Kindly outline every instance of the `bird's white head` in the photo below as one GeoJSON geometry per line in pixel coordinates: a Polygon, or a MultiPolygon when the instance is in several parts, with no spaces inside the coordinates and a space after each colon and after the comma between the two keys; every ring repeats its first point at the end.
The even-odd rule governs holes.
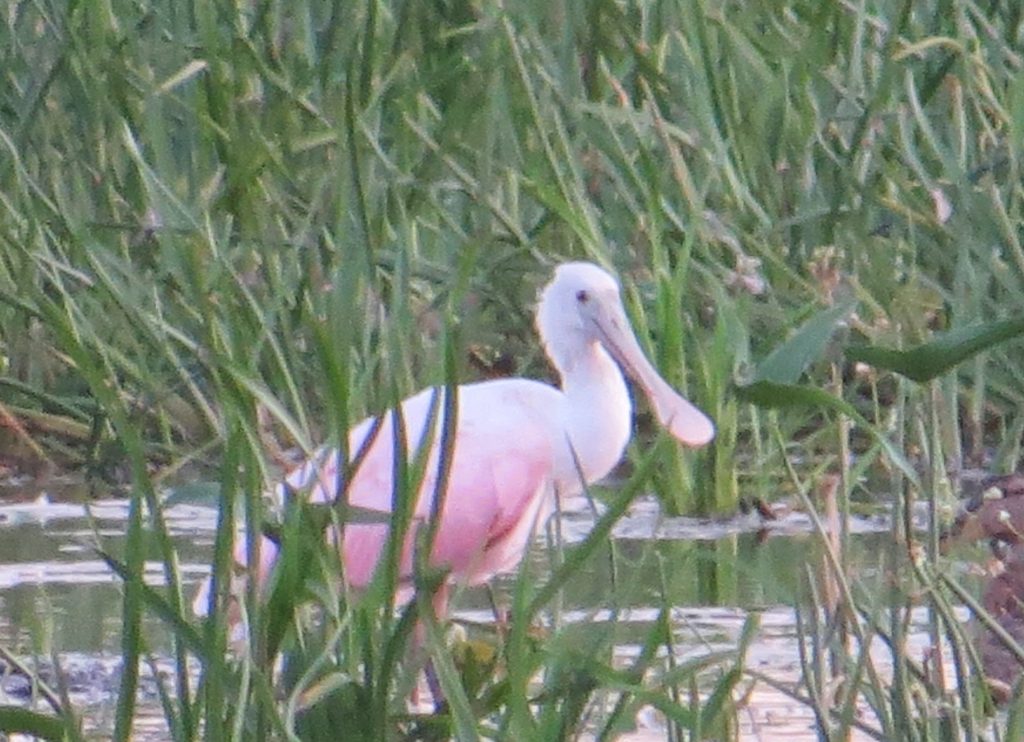
{"type": "Polygon", "coordinates": [[[714,437],[714,426],[708,417],[672,389],[657,372],[644,355],[633,333],[622,304],[618,283],[609,273],[594,264],[582,262],[572,262],[559,265],[552,280],[542,291],[537,312],[538,330],[549,356],[564,378],[595,344],[600,344],[616,362],[645,392],[661,424],[683,443],[693,446],[704,445],[714,437]]]}
{"type": "Polygon", "coordinates": [[[585,349],[597,340],[589,314],[594,307],[603,304],[621,305],[618,284],[612,276],[595,264],[580,262],[570,262],[558,266],[553,279],[542,291],[537,312],[538,331],[548,354],[560,372],[564,373],[572,370],[577,361],[583,357],[585,349]]]}

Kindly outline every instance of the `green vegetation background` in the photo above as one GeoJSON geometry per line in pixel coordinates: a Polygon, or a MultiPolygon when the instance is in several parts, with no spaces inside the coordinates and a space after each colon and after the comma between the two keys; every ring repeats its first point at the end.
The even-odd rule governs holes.
{"type": "MultiPolygon", "coordinates": [[[[551,375],[532,333],[532,301],[554,264],[567,259],[597,260],[617,270],[638,332],[665,375],[715,418],[721,432],[712,450],[695,456],[665,450],[652,480],[670,511],[732,508],[743,486],[768,492],[797,448],[818,454],[794,462],[800,470],[847,469],[850,446],[887,472],[910,472],[904,456],[940,483],[948,466],[972,463],[1010,470],[1017,463],[1024,383],[1017,345],[993,343],[952,372],[922,386],[842,358],[837,347],[855,341],[900,349],[1018,314],[1024,279],[1019,162],[1024,111],[1024,29],[1021,4],[996,0],[727,2],[469,2],[172,1],[12,2],[0,21],[0,403],[4,462],[18,468],[72,467],[114,480],[128,472],[136,498],[156,507],[155,486],[187,467],[266,457],[268,432],[285,448],[332,440],[355,419],[428,384],[500,373],[551,375]],[[867,436],[854,438],[822,395],[852,405],[867,436]],[[818,397],[771,385],[744,399],[736,389],[753,379],[810,386],[818,397]]],[[[138,652],[133,623],[142,610],[140,530],[129,533],[126,652],[138,652]]],[[[260,464],[249,481],[224,484],[258,492],[260,464]]],[[[844,475],[843,496],[857,490],[859,477],[844,475]]],[[[119,734],[130,717],[130,701],[122,701],[119,734]]],[[[239,495],[237,509],[259,507],[239,495]]]]}
{"type": "MultiPolygon", "coordinates": [[[[727,505],[735,499],[733,444],[752,422],[728,392],[796,326],[840,300],[859,300],[850,324],[857,338],[895,347],[920,343],[934,331],[1012,315],[1020,295],[1024,253],[1020,241],[1021,10],[1014,3],[674,2],[139,3],[110,0],[92,3],[10,3],[1,26],[0,202],[0,390],[11,454],[109,466],[124,452],[80,354],[121,399],[155,461],[170,465],[219,451],[229,404],[259,399],[286,421],[287,443],[322,441],[347,418],[383,407],[407,392],[443,378],[444,327],[458,321],[458,378],[500,373],[549,374],[532,334],[532,299],[554,263],[571,258],[598,260],[619,271],[638,327],[668,377],[721,421],[720,443],[697,487],[697,506],[727,505]]],[[[966,367],[964,422],[970,456],[980,454],[985,426],[1017,426],[1022,379],[1010,349],[966,367]]],[[[830,383],[827,367],[818,366],[816,383],[830,383]]]]}

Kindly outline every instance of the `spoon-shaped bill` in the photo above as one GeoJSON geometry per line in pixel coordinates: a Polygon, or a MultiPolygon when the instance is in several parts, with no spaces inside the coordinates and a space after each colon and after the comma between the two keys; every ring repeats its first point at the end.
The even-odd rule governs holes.
{"type": "Polygon", "coordinates": [[[622,307],[617,302],[613,305],[603,304],[592,315],[600,342],[625,372],[643,389],[661,425],[682,443],[695,447],[705,445],[713,439],[715,432],[713,423],[702,411],[678,394],[660,375],[645,356],[634,335],[622,307]]]}

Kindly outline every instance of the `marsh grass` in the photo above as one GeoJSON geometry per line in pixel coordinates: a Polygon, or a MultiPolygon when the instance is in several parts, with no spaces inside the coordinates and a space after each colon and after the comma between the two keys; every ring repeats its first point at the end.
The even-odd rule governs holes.
{"type": "MultiPolygon", "coordinates": [[[[129,3],[11,3],[0,27],[0,343],[4,353],[0,392],[7,454],[25,469],[72,466],[125,486],[133,503],[123,552],[105,554],[124,582],[121,682],[113,737],[129,738],[140,662],[148,655],[141,616],[157,614],[171,630],[178,673],[163,689],[163,705],[173,739],[315,738],[369,708],[365,738],[411,730],[444,736],[614,737],[642,704],[660,709],[678,739],[728,733],[729,696],[743,653],[664,670],[658,651],[672,655],[668,604],[632,668],[614,666],[611,634],[582,654],[556,619],[560,587],[582,568],[633,494],[652,487],[668,512],[723,512],[770,471],[788,471],[786,490],[799,493],[824,470],[839,471],[842,513],[853,499],[890,499],[898,515],[923,499],[934,517],[948,507],[959,467],[972,462],[1008,472],[1019,464],[1024,389],[1018,345],[1001,336],[923,384],[902,380],[876,351],[871,369],[841,359],[853,343],[895,350],[1017,315],[1024,280],[1017,134],[1022,126],[1020,9],[1013,3],[888,2],[874,3],[547,3],[129,3]],[[430,616],[428,573],[418,600],[395,613],[388,574],[362,599],[338,592],[338,563],[308,535],[324,524],[300,509],[271,514],[260,495],[282,466],[280,451],[343,443],[350,421],[389,408],[414,389],[476,378],[483,360],[507,353],[517,374],[550,375],[532,334],[531,301],[551,266],[567,257],[599,260],[617,268],[636,329],[664,374],[716,419],[719,437],[706,453],[685,453],[643,432],[631,453],[639,466],[586,543],[567,552],[540,583],[524,569],[515,584],[509,633],[481,655],[453,656],[442,624],[430,616]],[[162,513],[160,488],[197,465],[220,484],[212,611],[203,623],[192,617],[162,513]],[[242,601],[251,636],[239,663],[226,661],[230,556],[240,518],[253,551],[259,524],[277,519],[286,548],[269,604],[251,586],[242,601]],[[401,708],[419,667],[407,657],[417,620],[450,706],[441,714],[409,720],[401,708]],[[774,351],[849,301],[845,323],[785,378],[758,375],[774,351]],[[147,548],[163,562],[166,589],[152,590],[141,578],[147,548]],[[542,616],[555,630],[542,640],[526,632],[542,616]],[[758,380],[772,383],[759,398],[736,391],[758,380]],[[278,687],[275,662],[283,656],[291,690],[278,687]],[[301,619],[309,602],[318,607],[315,630],[301,619]],[[202,662],[198,678],[187,671],[189,656],[202,662]]],[[[837,719],[807,685],[824,723],[854,727],[852,699],[864,690],[885,732],[927,740],[950,718],[969,736],[984,722],[970,684],[920,679],[902,648],[908,594],[925,591],[934,635],[969,653],[937,578],[937,517],[923,542],[896,518],[893,564],[924,554],[889,600],[864,604],[843,553],[833,565],[850,626],[891,642],[894,672],[891,685],[857,655],[837,719]],[[956,697],[959,716],[914,700],[956,697]]],[[[77,735],[72,708],[58,735],[77,735]]],[[[397,501],[408,501],[415,460],[397,501]]]]}

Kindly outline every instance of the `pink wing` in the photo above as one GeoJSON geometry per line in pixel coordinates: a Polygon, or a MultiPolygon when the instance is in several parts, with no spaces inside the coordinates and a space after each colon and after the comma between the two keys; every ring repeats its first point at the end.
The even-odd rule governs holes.
{"type": "MultiPolygon", "coordinates": [[[[459,419],[449,477],[431,557],[431,565],[450,569],[453,581],[474,584],[485,581],[494,574],[510,570],[518,564],[538,522],[548,515],[552,506],[551,477],[553,463],[552,434],[549,418],[552,388],[535,383],[493,382],[460,387],[459,419]],[[534,403],[536,395],[550,407],[542,412],[534,403]]],[[[349,504],[386,514],[392,510],[394,460],[392,415],[387,413],[348,490],[349,504]]],[[[385,524],[359,524],[344,528],[344,565],[348,582],[358,588],[366,586],[372,578],[389,532],[385,524]]],[[[287,479],[289,486],[318,502],[333,499],[337,482],[337,454],[324,452],[291,473],[287,479]]],[[[411,531],[428,521],[437,484],[441,426],[436,422],[431,454],[420,489],[411,531]]],[[[402,408],[408,438],[421,443],[429,414],[432,390],[427,390],[405,401],[402,408]]],[[[349,435],[350,454],[358,450],[373,428],[373,418],[358,424],[349,435]]],[[[399,572],[404,579],[411,575],[415,534],[411,532],[405,542],[399,572]]]]}
{"type": "MultiPolygon", "coordinates": [[[[450,580],[464,584],[478,584],[498,573],[510,571],[520,563],[536,526],[544,521],[555,505],[552,478],[555,450],[566,434],[557,424],[560,392],[544,384],[523,380],[503,380],[459,387],[459,419],[446,493],[431,556],[431,565],[451,569],[450,580]]],[[[391,413],[387,413],[348,490],[349,504],[386,514],[392,511],[394,453],[391,413]]],[[[344,527],[343,559],[347,582],[358,589],[371,581],[389,532],[386,524],[355,524],[344,527]]],[[[291,472],[278,488],[278,496],[286,489],[315,502],[332,502],[338,489],[338,451],[324,448],[291,472]]],[[[427,523],[437,484],[440,430],[438,421],[425,474],[418,496],[414,523],[427,523]]],[[[428,389],[404,401],[402,407],[407,436],[419,444],[428,420],[433,391],[428,389]]],[[[257,579],[264,585],[277,556],[277,545],[263,537],[257,579]]],[[[349,435],[350,456],[359,450],[375,423],[371,417],[354,427],[349,435]]],[[[404,543],[399,576],[411,577],[415,532],[404,543]]],[[[195,613],[205,615],[209,580],[192,602],[195,613]]],[[[244,538],[236,545],[235,558],[240,565],[247,561],[244,538]]],[[[399,600],[408,599],[410,591],[400,589],[399,600]]]]}

